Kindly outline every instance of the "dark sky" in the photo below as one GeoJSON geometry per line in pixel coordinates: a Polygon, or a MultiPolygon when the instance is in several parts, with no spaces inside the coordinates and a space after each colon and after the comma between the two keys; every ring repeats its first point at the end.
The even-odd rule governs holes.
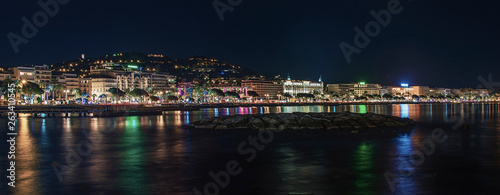
{"type": "Polygon", "coordinates": [[[327,83],[338,83],[362,81],[392,85],[407,82],[413,85],[425,85],[445,87],[475,87],[481,83],[476,77],[493,74],[493,81],[500,81],[499,53],[500,39],[500,14],[498,1],[458,1],[402,0],[403,12],[392,16],[392,20],[360,53],[351,55],[352,63],[348,64],[338,45],[343,41],[352,45],[355,33],[353,29],[356,25],[363,30],[366,23],[374,20],[369,11],[387,9],[388,0],[373,0],[368,3],[364,0],[335,1],[329,0],[291,0],[285,1],[245,0],[232,11],[224,13],[225,21],[221,22],[210,0],[151,0],[123,1],[71,0],[67,5],[61,5],[60,10],[27,44],[20,44],[19,54],[15,53],[7,37],[9,31],[21,35],[22,17],[26,16],[31,22],[34,13],[42,10],[35,0],[5,0],[0,3],[2,31],[3,37],[0,42],[0,66],[10,66],[28,64],[49,64],[79,57],[83,52],[89,57],[95,57],[109,53],[133,51],[151,53],[161,53],[174,58],[183,58],[195,55],[209,56],[249,67],[258,72],[273,75],[289,73],[295,79],[317,79],[320,74],[327,83]]]}

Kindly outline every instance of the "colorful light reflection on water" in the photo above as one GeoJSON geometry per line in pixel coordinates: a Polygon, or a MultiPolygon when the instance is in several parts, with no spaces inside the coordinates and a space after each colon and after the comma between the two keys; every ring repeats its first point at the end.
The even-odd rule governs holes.
{"type": "MultiPolygon", "coordinates": [[[[411,177],[404,178],[395,186],[398,193],[420,194],[432,191],[445,192],[468,192],[481,186],[491,187],[496,185],[500,168],[500,130],[498,110],[499,104],[417,104],[383,105],[353,105],[331,106],[210,108],[193,111],[173,111],[160,116],[136,116],[109,118],[35,118],[22,117],[18,119],[18,187],[10,193],[17,194],[65,193],[122,193],[139,194],[149,191],[153,193],[181,194],[190,193],[192,188],[211,180],[207,172],[220,170],[228,160],[242,158],[237,152],[238,144],[256,133],[252,131],[213,131],[184,129],[183,124],[209,117],[241,114],[311,112],[339,112],[378,113],[411,118],[423,124],[433,123],[429,126],[417,126],[413,133],[391,138],[332,138],[321,135],[312,138],[299,134],[281,134],[259,154],[255,162],[245,165],[243,174],[235,178],[225,192],[236,195],[241,189],[254,194],[322,193],[335,192],[353,194],[377,194],[390,192],[382,175],[386,171],[394,171],[401,166],[414,173],[411,177]],[[437,151],[421,167],[406,166],[408,156],[420,150],[420,142],[430,136],[430,131],[436,127],[450,129],[460,116],[468,116],[461,119],[471,124],[471,131],[448,131],[449,140],[438,146],[437,151]],[[83,162],[64,175],[64,182],[59,183],[50,165],[53,161],[66,159],[67,148],[73,148],[84,139],[99,137],[107,127],[115,130],[104,135],[101,142],[93,146],[91,155],[83,157],[83,162]],[[340,170],[354,174],[354,178],[337,178],[340,170]],[[484,181],[481,185],[467,182],[471,180],[484,181]],[[454,164],[447,164],[449,159],[453,159],[454,164]],[[480,165],[480,169],[469,168],[480,165]],[[435,182],[441,182],[437,188],[435,182]]],[[[0,168],[6,168],[4,159],[0,168]]]]}

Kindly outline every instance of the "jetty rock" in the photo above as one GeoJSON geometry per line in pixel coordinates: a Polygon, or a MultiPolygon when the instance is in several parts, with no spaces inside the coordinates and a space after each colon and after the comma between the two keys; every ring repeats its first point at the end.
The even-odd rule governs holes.
{"type": "Polygon", "coordinates": [[[340,113],[307,113],[296,112],[292,113],[275,113],[265,114],[243,115],[224,116],[208,118],[193,122],[187,125],[190,128],[213,129],[245,129],[268,130],[304,129],[357,129],[361,128],[365,129],[369,128],[398,127],[410,127],[415,125],[415,122],[411,119],[387,115],[383,115],[371,113],[367,113],[363,114],[346,112],[340,113]]]}

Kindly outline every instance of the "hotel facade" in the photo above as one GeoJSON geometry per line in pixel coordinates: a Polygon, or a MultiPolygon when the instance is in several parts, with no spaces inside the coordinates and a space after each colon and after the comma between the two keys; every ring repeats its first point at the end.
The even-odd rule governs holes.
{"type": "Polygon", "coordinates": [[[319,82],[315,82],[303,80],[293,80],[288,76],[287,80],[283,82],[283,89],[285,94],[289,94],[293,96],[295,96],[298,94],[323,94],[324,92],[324,86],[320,76],[319,82]]]}

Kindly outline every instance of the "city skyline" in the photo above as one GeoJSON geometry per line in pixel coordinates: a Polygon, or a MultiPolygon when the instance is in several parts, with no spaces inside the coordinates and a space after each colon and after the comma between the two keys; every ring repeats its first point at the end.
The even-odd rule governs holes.
{"type": "MultiPolygon", "coordinates": [[[[382,86],[387,86],[398,87],[403,84],[413,86],[427,86],[433,88],[463,89],[468,88],[487,89],[491,91],[489,88],[493,87],[493,91],[498,87],[493,80],[486,82],[490,82],[494,85],[489,86],[487,83],[486,86],[480,85],[483,84],[481,78],[485,79],[488,75],[480,75],[475,86],[461,86],[453,87],[438,85],[436,86],[423,83],[424,84],[415,83],[409,80],[405,80],[399,83],[384,83],[362,79],[356,80],[352,79],[351,81],[345,82],[340,82],[336,80],[331,78],[326,78],[327,82],[324,81],[323,73],[319,72],[316,78],[309,78],[311,77],[303,78],[297,77],[292,74],[288,72],[282,74],[274,75],[267,75],[264,73],[257,72],[253,72],[255,76],[262,75],[266,77],[265,80],[281,79],[283,82],[291,78],[294,80],[302,80],[315,82],[319,80],[321,82],[325,83],[325,89],[327,84],[340,84],[338,83],[351,84],[363,83],[372,84],[378,84],[382,86]]],[[[69,71],[65,72],[59,71],[54,67],[54,64],[33,64],[27,65],[14,66],[0,67],[0,73],[2,73],[1,68],[3,68],[3,73],[15,74],[12,72],[12,68],[19,67],[29,67],[42,66],[46,65],[50,67],[53,75],[59,75],[65,73],[75,73],[79,77],[85,76],[87,77],[91,76],[88,73],[81,75],[74,71],[69,71]]],[[[86,54],[81,54],[80,58],[76,58],[69,61],[56,63],[60,66],[63,64],[65,65],[70,64],[76,60],[82,60],[82,59],[99,62],[99,58],[97,59],[88,57],[86,54]]],[[[222,63],[230,65],[236,65],[226,62],[223,60],[211,58],[207,56],[198,56],[202,58],[218,60],[222,63]]],[[[159,56],[167,58],[171,58],[162,54],[148,54],[144,53],[144,55],[153,56],[159,56]]],[[[205,78],[209,81],[211,78],[226,77],[236,77],[234,76],[227,76],[222,75],[218,76],[205,78]]],[[[166,71],[160,71],[177,77],[180,75],[173,74],[168,70],[166,71]]],[[[197,58],[197,56],[193,56],[185,59],[178,59],[172,58],[174,60],[185,60],[190,59],[197,58]]],[[[131,63],[124,63],[113,62],[114,64],[119,65],[126,65],[131,63]]],[[[107,54],[105,55],[100,55],[100,57],[105,56],[114,55],[118,54],[107,54]]],[[[106,64],[108,62],[104,63],[96,64],[99,66],[106,64]]],[[[151,70],[144,69],[146,72],[151,70]]],[[[139,65],[144,67],[145,65],[139,65]]],[[[159,71],[155,69],[154,71],[159,71]]]]}
{"type": "Polygon", "coordinates": [[[500,38],[500,1],[353,0],[349,1],[311,0],[270,1],[260,0],[175,0],[116,1],[32,0],[0,2],[0,113],[0,139],[4,141],[0,166],[6,176],[0,191],[4,194],[164,194],[172,195],[265,194],[485,194],[499,192],[500,156],[500,38]]]}
{"type": "MultiPolygon", "coordinates": [[[[20,44],[17,55],[6,36],[0,47],[1,67],[28,64],[51,64],[67,60],[82,53],[92,57],[106,53],[136,51],[150,53],[161,53],[178,59],[196,55],[208,56],[248,67],[257,72],[267,72],[273,75],[289,73],[300,79],[316,79],[319,71],[328,83],[342,83],[363,80],[374,83],[413,83],[417,85],[443,86],[453,88],[478,86],[477,77],[499,72],[498,60],[495,56],[498,51],[498,40],[494,38],[499,31],[496,27],[498,15],[494,9],[496,2],[470,5],[463,2],[444,2],[400,1],[403,11],[392,15],[390,23],[381,30],[360,53],[351,55],[352,62],[348,63],[339,46],[343,42],[354,46],[353,38],[356,34],[354,27],[364,28],[365,24],[375,20],[370,11],[381,13],[390,1],[379,1],[367,3],[314,1],[310,3],[292,1],[285,4],[274,2],[244,2],[223,13],[224,19],[222,23],[212,1],[166,2],[156,2],[152,4],[138,4],[127,2],[84,2],[69,1],[65,4],[60,4],[57,14],[49,20],[27,44],[20,44]],[[475,23],[478,19],[483,23],[475,23]]],[[[36,3],[14,3],[2,7],[4,16],[0,20],[6,25],[2,32],[7,35],[11,32],[20,35],[24,24],[21,18],[25,17],[31,20],[32,16],[43,9],[36,3]]]]}

